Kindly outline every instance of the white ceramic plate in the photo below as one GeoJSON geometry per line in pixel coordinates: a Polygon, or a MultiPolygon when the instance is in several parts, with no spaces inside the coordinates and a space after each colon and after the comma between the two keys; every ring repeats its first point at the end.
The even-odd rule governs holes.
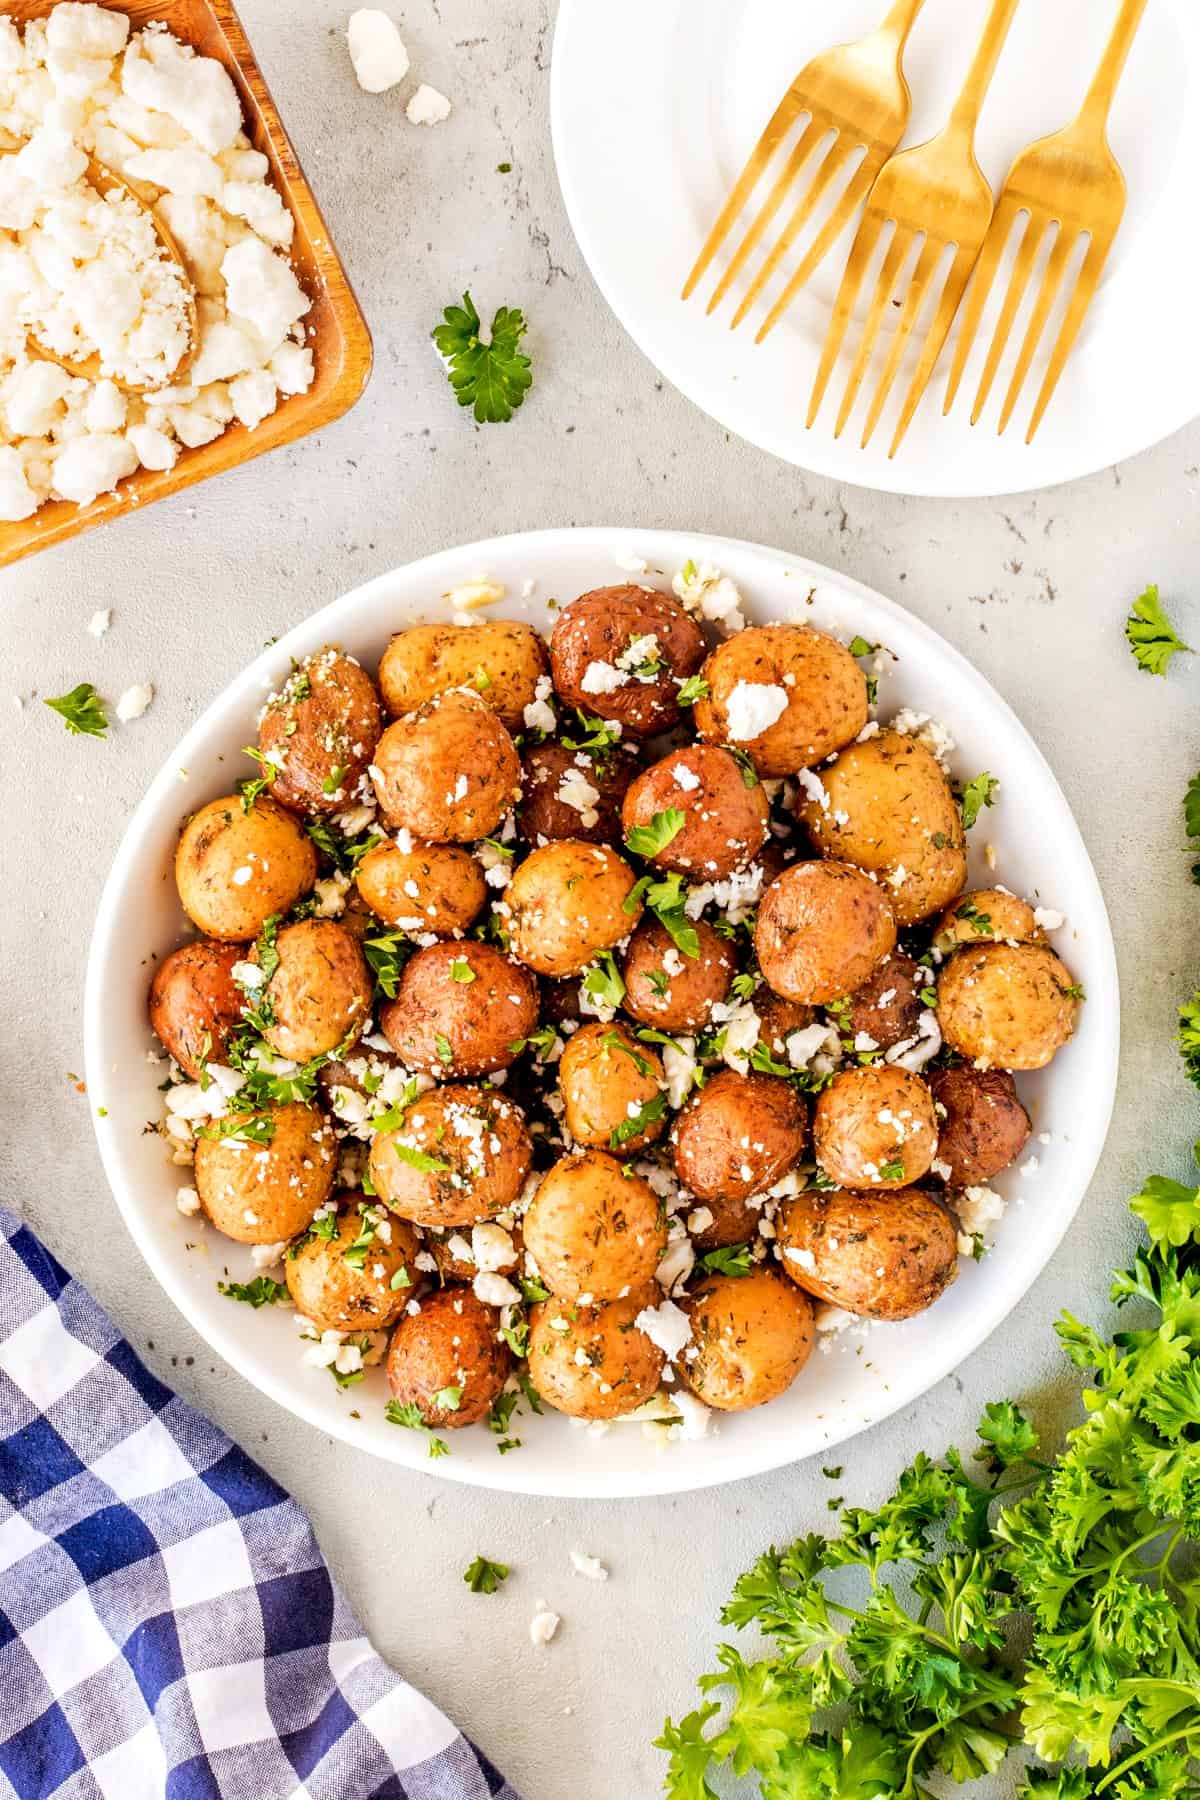
{"type": "MultiPolygon", "coordinates": [[[[986,319],[955,412],[940,416],[947,356],[895,461],[886,455],[907,371],[867,452],[859,449],[864,399],[840,441],[831,432],[848,367],[845,354],[815,428],[803,426],[813,377],[853,226],[771,336],[757,349],[752,336],[767,309],[761,304],[735,334],[726,329],[733,303],[705,317],[715,272],[685,306],[679,290],[727,194],[791,76],[816,52],[870,30],[886,12],[885,0],[607,0],[560,0],[553,59],[552,121],[559,178],[576,236],[600,289],[641,350],[683,393],[733,432],[791,462],[838,479],[888,491],[943,496],[998,494],[1051,485],[1109,465],[1158,441],[1200,412],[1200,372],[1193,298],[1200,261],[1200,237],[1190,228],[1193,173],[1200,164],[1200,11],[1191,0],[1154,0],[1135,43],[1113,117],[1111,141],[1128,177],[1129,207],[1102,286],[1048,416],[1031,448],[1022,443],[1038,375],[1003,439],[995,431],[1004,379],[974,430],[968,417],[990,330],[986,319]]],[[[1015,152],[1074,115],[1115,14],[1117,0],[1028,0],[1018,11],[981,123],[977,151],[996,190],[1015,152]]],[[[921,142],[941,126],[977,39],[986,0],[927,0],[905,58],[914,107],[906,143],[921,142]]]]}
{"type": "Polygon", "coordinates": [[[265,651],[209,708],[160,771],[130,822],[102,897],[90,955],[85,1012],[88,1082],[105,1169],[125,1221],[156,1277],[198,1332],[250,1382],[314,1426],[389,1460],[472,1484],[556,1495],[611,1496],[670,1492],[729,1481],[821,1452],[912,1400],[946,1374],[1003,1320],[1053,1252],[1086,1190],[1105,1136],[1115,1085],[1118,1038],[1118,977],[1105,907],[1086,851],[1054,776],[1019,722],[978,673],[936,634],[891,602],[814,564],[751,545],[674,533],[563,529],[527,533],[448,551],[385,575],[332,603],[265,651]],[[248,1252],[177,1212],[174,1193],[188,1172],[169,1165],[161,1139],[142,1128],[161,1113],[162,1066],[147,1063],[146,991],[152,953],[164,954],[187,933],[170,870],[181,815],[231,787],[262,698],[286,676],[291,661],[335,640],[373,669],[393,629],[447,616],[441,596],[456,583],[484,574],[508,586],[502,612],[548,626],[547,601],[619,580],[631,551],[647,559],[650,581],[663,585],[687,557],[710,558],[736,579],[753,620],[798,618],[887,645],[900,659],[880,689],[881,716],[909,704],[944,721],[958,742],[957,771],[968,776],[986,768],[1002,779],[1002,798],[973,831],[973,880],[985,882],[984,846],[995,844],[998,879],[1064,913],[1068,922],[1054,941],[1089,994],[1080,1032],[1047,1072],[1020,1081],[1037,1130],[1050,1133],[1032,1174],[1007,1173],[997,1184],[1013,1198],[991,1256],[972,1265],[931,1312],[903,1325],[876,1327],[866,1340],[844,1336],[828,1354],[816,1354],[788,1394],[768,1408],[723,1420],[706,1441],[659,1446],[632,1424],[593,1437],[559,1416],[519,1420],[523,1447],[502,1457],[484,1429],[450,1434],[452,1456],[430,1463],[420,1436],[385,1423],[382,1373],[341,1394],[325,1371],[303,1367],[291,1313],[282,1308],[253,1312],[218,1295],[215,1283],[226,1266],[241,1280],[252,1272],[248,1252]]]}

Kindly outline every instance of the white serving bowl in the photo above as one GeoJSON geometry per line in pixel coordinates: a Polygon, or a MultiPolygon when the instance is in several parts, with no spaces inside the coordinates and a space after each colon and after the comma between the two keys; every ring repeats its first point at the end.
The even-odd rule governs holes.
{"type": "Polygon", "coordinates": [[[124,1220],[156,1278],[199,1333],[263,1393],[315,1427],[390,1461],[470,1484],[538,1494],[604,1497],[657,1494],[715,1485],[823,1452],[915,1399],[950,1371],[1005,1318],[1055,1251],[1085,1192],[1104,1142],[1116,1084],[1120,1002],[1114,950],[1099,883],[1066,801],[1039,750],[1009,708],[963,657],[902,608],[836,573],[765,547],[674,532],[593,528],[530,532],[444,552],[379,577],[329,605],[264,651],[215,701],[160,770],[130,821],[102,896],[90,953],[85,1006],[86,1069],[103,1164],[124,1220]],[[146,996],[150,964],[188,935],[170,871],[182,813],[231,788],[263,698],[301,657],[334,640],[373,669],[393,630],[447,617],[446,590],[482,574],[507,586],[501,613],[548,627],[551,601],[626,579],[634,557],[645,558],[646,580],[663,588],[686,559],[711,560],[737,581],[752,621],[800,619],[886,645],[899,659],[880,687],[881,718],[909,705],[944,722],[957,742],[954,770],[965,778],[987,769],[1002,781],[1000,797],[972,831],[972,884],[1003,884],[1066,916],[1053,941],[1088,995],[1077,1037],[1045,1071],[1018,1080],[1041,1142],[994,1184],[1012,1202],[995,1232],[995,1248],[980,1264],[964,1263],[960,1278],[932,1310],[904,1324],[873,1326],[867,1339],[843,1333],[816,1354],[786,1396],[759,1411],[717,1418],[706,1439],[667,1444],[634,1423],[595,1435],[557,1415],[513,1421],[523,1447],[502,1457],[484,1428],[448,1434],[451,1455],[431,1462],[422,1436],[386,1423],[382,1372],[342,1393],[325,1370],[302,1366],[294,1316],[285,1308],[251,1311],[220,1296],[215,1283],[226,1265],[239,1280],[251,1272],[249,1252],[176,1210],[175,1193],[190,1173],[169,1163],[162,1140],[142,1128],[161,1111],[163,1065],[150,1064],[146,996]]]}

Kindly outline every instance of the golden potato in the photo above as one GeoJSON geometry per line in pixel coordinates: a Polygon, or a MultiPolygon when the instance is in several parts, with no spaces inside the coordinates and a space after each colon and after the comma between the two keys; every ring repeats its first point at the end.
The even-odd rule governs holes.
{"type": "Polygon", "coordinates": [[[419,1303],[419,1312],[403,1315],[393,1334],[387,1358],[387,1377],[395,1400],[401,1407],[415,1406],[424,1425],[438,1430],[462,1428],[482,1420],[505,1385],[511,1364],[509,1349],[499,1335],[498,1315],[477,1299],[469,1288],[453,1287],[427,1294],[419,1303]]]}
{"type": "Polygon", "coordinates": [[[683,1303],[692,1325],[692,1341],[675,1365],[680,1376],[705,1404],[720,1411],[739,1411],[756,1407],[776,1398],[788,1388],[809,1358],[814,1342],[813,1308],[797,1289],[766,1268],[756,1267],[744,1276],[716,1275],[706,1278],[683,1303]]]}
{"type": "Polygon", "coordinates": [[[521,1110],[493,1087],[454,1083],[431,1090],[410,1104],[400,1126],[373,1135],[369,1161],[371,1183],[381,1201],[400,1216],[422,1226],[445,1229],[487,1221],[514,1204],[521,1193],[532,1159],[532,1144],[521,1110]]]}
{"type": "Polygon", "coordinates": [[[352,805],[357,798],[382,730],[382,715],[374,684],[355,659],[329,645],[299,665],[280,691],[268,700],[260,718],[259,739],[263,774],[271,774],[271,795],[277,802],[311,816],[332,815],[352,805]]]}
{"type": "Polygon", "coordinates": [[[671,1132],[674,1168],[681,1183],[702,1201],[745,1199],[774,1185],[796,1163],[804,1147],[807,1131],[807,1112],[804,1098],[786,1081],[768,1074],[741,1074],[727,1068],[712,1076],[701,1090],[692,1096],[674,1121],[671,1132]]]}
{"type": "Polygon", "coordinates": [[[1028,943],[1009,944],[1001,942],[960,949],[944,964],[939,974],[937,1016],[946,1044],[977,1066],[1014,1070],[1033,1070],[1046,1066],[1074,1033],[1081,994],[1065,964],[1046,946],[1028,943]]]}
{"type": "Polygon", "coordinates": [[[185,822],[175,855],[175,876],[183,909],[203,933],[220,940],[245,942],[257,937],[267,917],[286,913],[314,886],[318,865],[315,847],[293,815],[266,796],[258,796],[247,809],[237,794],[209,802],[185,822]]]}
{"type": "Polygon", "coordinates": [[[798,769],[814,765],[853,741],[868,720],[867,680],[851,653],[835,639],[807,625],[778,623],[762,627],[749,627],[725,640],[710,653],[701,671],[709,694],[696,703],[694,715],[698,735],[711,743],[736,744],[748,754],[760,774],[769,777],[794,776],[798,769]],[[787,705],[770,727],[747,739],[739,716],[757,695],[743,691],[764,687],[786,695],[787,705]]]}
{"type": "Polygon", "coordinates": [[[777,1215],[777,1242],[784,1271],[807,1292],[856,1314],[888,1322],[906,1319],[930,1306],[957,1276],[957,1228],[947,1209],[920,1187],[911,1187],[889,1192],[807,1192],[784,1204],[777,1215]]]}
{"type": "Polygon", "coordinates": [[[553,1298],[531,1308],[528,1359],[528,1375],[539,1395],[553,1408],[571,1416],[590,1419],[611,1419],[633,1411],[655,1395],[664,1365],[663,1354],[634,1323],[640,1312],[661,1302],[661,1291],[651,1283],[621,1299],[595,1306],[565,1305],[553,1298]]]}
{"type": "Polygon", "coordinates": [[[470,927],[484,906],[487,893],[482,867],[472,853],[459,845],[418,843],[408,838],[409,848],[404,851],[391,841],[379,844],[364,855],[354,875],[358,891],[374,915],[388,926],[408,932],[449,937],[470,927]]]}
{"type": "Polygon", "coordinates": [[[638,769],[637,757],[619,746],[601,757],[552,740],[523,750],[523,790],[517,817],[522,836],[532,845],[566,838],[602,844],[618,842],[621,835],[621,802],[638,769]]]}
{"type": "Polygon", "coordinates": [[[236,1241],[249,1244],[271,1244],[290,1239],[308,1227],[316,1210],[329,1198],[335,1179],[337,1147],[334,1135],[318,1108],[300,1102],[227,1115],[207,1128],[215,1134],[196,1138],[194,1181],[204,1212],[219,1231],[236,1241]],[[235,1135],[238,1127],[246,1128],[247,1136],[235,1135]]]}
{"type": "Polygon", "coordinates": [[[542,639],[529,625],[516,621],[490,620],[468,625],[427,624],[408,628],[392,636],[379,665],[379,680],[388,714],[397,717],[415,712],[433,698],[459,688],[473,689],[511,731],[522,729],[524,708],[535,699],[537,682],[547,669],[547,651],[542,639]]]}
{"type": "Polygon", "coordinates": [[[416,951],[403,968],[396,997],[379,1008],[379,1029],[405,1065],[443,1080],[484,1074],[509,1066],[520,1052],[519,1046],[537,1024],[538,990],[528,971],[489,944],[469,939],[431,945],[416,951]]]}
{"type": "Polygon", "coordinates": [[[558,1082],[564,1104],[564,1121],[575,1143],[589,1148],[620,1148],[629,1155],[656,1140],[666,1128],[665,1080],[661,1061],[652,1046],[642,1044],[622,1025],[595,1022],[585,1025],[568,1038],[558,1066],[558,1082]]]}
{"type": "Polygon", "coordinates": [[[231,972],[245,953],[240,945],[201,939],[183,945],[170,953],[157,968],[150,986],[149,1009],[151,1027],[171,1057],[192,1080],[199,1078],[204,1064],[223,1064],[230,1037],[240,1022],[245,999],[231,972]]]}
{"type": "Polygon", "coordinates": [[[668,1032],[694,1032],[709,1023],[713,1006],[725,1000],[738,965],[733,947],[704,919],[695,921],[700,956],[693,958],[680,951],[666,928],[654,917],[647,917],[637,928],[624,955],[622,971],[626,989],[622,1007],[639,1022],[668,1032]]]}
{"type": "Polygon", "coordinates": [[[259,966],[263,953],[274,961],[274,971],[256,991],[255,998],[273,1021],[262,1030],[265,1041],[281,1056],[303,1064],[356,1037],[370,1015],[373,985],[363,954],[354,937],[333,919],[311,918],[279,929],[273,948],[255,945],[249,953],[248,962],[259,966]]]}
{"type": "Polygon", "coordinates": [[[630,934],[642,912],[640,900],[631,898],[636,879],[628,864],[611,847],[564,839],[534,849],[516,869],[504,895],[510,910],[508,926],[512,954],[521,962],[544,976],[563,977],[580,973],[598,957],[630,934]]]}
{"type": "Polygon", "coordinates": [[[805,795],[796,810],[821,854],[876,874],[886,888],[899,924],[905,927],[943,908],[963,889],[966,873],[965,836],[960,812],[947,778],[932,752],[917,738],[886,729],[860,743],[852,744],[820,771],[823,796],[805,795]]]}
{"type": "Polygon", "coordinates": [[[630,785],[621,808],[626,845],[658,866],[709,880],[723,880],[748,866],[761,849],[769,833],[769,804],[761,782],[748,787],[741,765],[726,749],[694,743],[666,756],[646,769],[630,785]],[[678,815],[677,828],[669,835],[662,816],[671,811],[678,815]],[[650,828],[650,840],[641,837],[650,828]]]}
{"type": "Polygon", "coordinates": [[[961,945],[998,940],[1025,942],[1039,942],[1042,935],[1033,911],[1024,901],[1002,889],[974,890],[964,894],[945,911],[935,927],[933,943],[945,956],[961,945]]]}
{"type": "Polygon", "coordinates": [[[337,1197],[338,1213],[330,1216],[333,1236],[310,1229],[289,1247],[284,1265],[287,1288],[298,1311],[321,1331],[360,1332],[390,1327],[422,1283],[415,1261],[422,1245],[411,1227],[350,1191],[337,1197]]]}
{"type": "Polygon", "coordinates": [[[857,1189],[903,1188],[919,1180],[930,1168],[937,1151],[937,1121],[929,1088],[920,1077],[896,1065],[877,1064],[843,1069],[816,1098],[813,1121],[814,1154],[820,1167],[836,1184],[857,1189]]]}
{"type": "Polygon", "coordinates": [[[859,1049],[869,1050],[873,1046],[883,1051],[916,1037],[925,1008],[920,994],[933,986],[935,976],[901,951],[893,951],[851,996],[845,1012],[838,1015],[845,1032],[851,1039],[870,1038],[871,1044],[859,1043],[859,1049]]]}
{"type": "Polygon", "coordinates": [[[677,697],[679,685],[700,668],[706,647],[698,626],[673,599],[646,587],[624,584],[589,591],[561,610],[551,636],[550,653],[554,688],[562,701],[591,715],[619,721],[632,736],[649,737],[677,723],[680,713],[677,697]]]}
{"type": "Polygon", "coordinates": [[[577,1300],[586,1295],[597,1301],[615,1300],[652,1278],[665,1249],[667,1234],[665,1212],[648,1184],[615,1158],[601,1150],[591,1150],[563,1158],[544,1176],[524,1217],[524,1242],[544,1282],[560,1300],[577,1300]]]}
{"type": "Polygon", "coordinates": [[[896,920],[886,892],[857,869],[838,862],[806,862],[791,865],[767,888],[758,908],[754,946],[765,981],[784,998],[807,1005],[820,1005],[849,994],[862,985],[896,945],[896,920]]]}
{"type": "Polygon", "coordinates": [[[952,1189],[983,1185],[1012,1163],[1030,1138],[1031,1121],[1020,1101],[1011,1074],[998,1070],[984,1071],[962,1064],[932,1071],[929,1083],[939,1121],[938,1162],[950,1171],[943,1177],[952,1189]]]}
{"type": "Polygon", "coordinates": [[[476,693],[454,688],[389,726],[377,744],[371,775],[385,824],[394,829],[407,829],[414,838],[434,842],[475,840],[492,834],[520,796],[520,762],[505,725],[476,693]]]}

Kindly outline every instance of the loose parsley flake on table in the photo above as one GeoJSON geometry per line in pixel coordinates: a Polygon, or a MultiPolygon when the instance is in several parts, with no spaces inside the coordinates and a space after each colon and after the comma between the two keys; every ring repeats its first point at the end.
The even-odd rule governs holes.
{"type": "Polygon", "coordinates": [[[494,1594],[507,1578],[510,1572],[509,1566],[489,1559],[478,1554],[463,1574],[463,1579],[473,1593],[494,1594]]]}
{"type": "Polygon", "coordinates": [[[248,1304],[256,1310],[266,1305],[290,1301],[290,1295],[286,1284],[261,1274],[247,1283],[229,1282],[218,1282],[218,1291],[224,1296],[232,1300],[248,1304]]]}
{"type": "Polygon", "coordinates": [[[994,797],[1000,785],[999,779],[984,771],[965,785],[962,797],[962,816],[964,829],[969,830],[974,826],[982,809],[995,805],[994,797]]]}
{"type": "Polygon", "coordinates": [[[83,682],[62,696],[45,699],[44,703],[62,717],[69,734],[103,737],[109,727],[103,702],[92,684],[83,682]]]}
{"type": "Polygon", "coordinates": [[[444,308],[444,320],[431,334],[436,348],[447,363],[448,378],[460,405],[473,407],[477,423],[508,422],[532,385],[531,360],[518,349],[528,327],[521,310],[502,306],[493,318],[489,342],[481,339],[481,320],[468,291],[464,293],[461,306],[451,305],[444,308]]]}
{"type": "Polygon", "coordinates": [[[1176,633],[1160,601],[1158,585],[1150,584],[1136,602],[1126,620],[1125,634],[1139,668],[1154,675],[1165,675],[1170,661],[1179,652],[1191,653],[1191,648],[1176,633]]]}

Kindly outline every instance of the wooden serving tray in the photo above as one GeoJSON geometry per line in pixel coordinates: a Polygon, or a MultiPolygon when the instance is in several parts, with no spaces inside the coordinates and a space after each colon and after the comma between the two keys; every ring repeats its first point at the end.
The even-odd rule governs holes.
{"type": "MultiPolygon", "coordinates": [[[[140,470],[86,507],[59,501],[46,502],[29,520],[0,523],[0,568],[91,527],[107,522],[315,430],[344,414],[360,395],[371,371],[372,349],[368,328],[230,0],[121,0],[134,30],[160,19],[183,41],[224,64],[239,91],[249,140],[270,162],[273,181],[297,222],[290,258],[313,305],[304,321],[314,358],[314,381],[306,393],[283,398],[274,413],[252,431],[234,422],[210,444],[191,450],[182,447],[175,468],[164,472],[140,470]]],[[[56,0],[4,0],[0,8],[19,25],[50,13],[56,0]]]]}

